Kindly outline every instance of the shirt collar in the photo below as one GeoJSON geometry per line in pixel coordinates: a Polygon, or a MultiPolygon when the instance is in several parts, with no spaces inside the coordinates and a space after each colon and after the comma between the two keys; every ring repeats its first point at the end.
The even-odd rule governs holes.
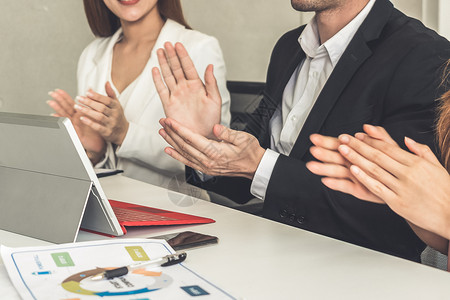
{"type": "Polygon", "coordinates": [[[313,17],[309,23],[308,23],[298,39],[298,41],[302,49],[309,58],[315,58],[321,47],[320,42],[319,34],[317,24],[315,17],[313,17]]]}
{"type": "Polygon", "coordinates": [[[303,31],[298,40],[302,49],[308,57],[313,58],[323,53],[327,52],[334,68],[357,31],[366,18],[375,3],[375,0],[370,0],[368,3],[355,18],[331,38],[321,45],[317,26],[317,22],[315,17],[312,18],[303,31]]]}

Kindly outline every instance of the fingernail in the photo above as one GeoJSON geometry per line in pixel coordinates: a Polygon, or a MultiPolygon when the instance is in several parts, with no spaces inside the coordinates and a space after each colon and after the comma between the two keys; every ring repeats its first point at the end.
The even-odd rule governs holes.
{"type": "Polygon", "coordinates": [[[344,143],[349,143],[350,140],[348,136],[346,135],[340,135],[339,138],[340,141],[344,143]]]}
{"type": "Polygon", "coordinates": [[[83,107],[77,104],[75,104],[74,107],[76,110],[83,110],[83,107]]]}
{"type": "Polygon", "coordinates": [[[356,133],[355,135],[355,139],[356,137],[357,139],[362,141],[363,140],[364,140],[365,135],[362,133],[356,133]]]}
{"type": "Polygon", "coordinates": [[[339,148],[339,150],[342,154],[347,155],[350,151],[348,147],[344,145],[340,145],[339,148]]]}
{"type": "Polygon", "coordinates": [[[53,100],[47,100],[46,103],[48,104],[53,100]]]}
{"type": "Polygon", "coordinates": [[[76,100],[82,103],[86,101],[85,100],[84,97],[80,96],[78,96],[77,95],[76,100]]]}
{"type": "Polygon", "coordinates": [[[165,131],[164,131],[162,128],[159,132],[162,137],[165,138],[167,136],[165,131]]]}
{"type": "Polygon", "coordinates": [[[53,96],[51,95],[55,92],[53,91],[49,91],[48,94],[49,96],[53,96]]]}
{"type": "Polygon", "coordinates": [[[353,165],[350,167],[350,168],[352,172],[356,175],[360,174],[360,170],[357,166],[353,165]]]}
{"type": "Polygon", "coordinates": [[[404,140],[405,138],[405,142],[412,144],[415,144],[416,142],[410,138],[409,138],[405,136],[404,140]]]}
{"type": "Polygon", "coordinates": [[[95,96],[94,95],[92,92],[88,91],[86,92],[86,96],[91,98],[95,96]]]}

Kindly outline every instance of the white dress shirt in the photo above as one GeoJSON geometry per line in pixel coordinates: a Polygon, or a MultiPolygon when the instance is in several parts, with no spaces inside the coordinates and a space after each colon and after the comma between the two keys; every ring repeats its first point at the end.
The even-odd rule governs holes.
{"type": "MultiPolygon", "coordinates": [[[[200,76],[202,77],[208,64],[214,64],[214,71],[222,98],[222,125],[229,126],[230,119],[230,97],[226,87],[226,72],[222,52],[217,39],[194,30],[189,30],[176,22],[168,19],[163,27],[154,46],[149,59],[142,73],[128,86],[119,94],[114,87],[116,94],[124,110],[125,116],[129,123],[129,129],[121,146],[116,148],[108,142],[105,160],[95,166],[99,167],[123,169],[126,176],[139,180],[176,190],[180,180],[184,180],[184,172],[185,166],[164,153],[164,148],[168,145],[158,133],[160,128],[159,119],[165,116],[161,102],[152,79],[152,68],[159,65],[156,54],[156,50],[163,47],[164,42],[182,42],[189,53],[200,76]]],[[[106,38],[96,38],[83,52],[78,63],[78,95],[84,95],[89,88],[105,95],[105,83],[111,80],[111,70],[113,51],[113,47],[121,39],[122,31],[120,28],[113,36],[106,38]]]]}
{"type": "Polygon", "coordinates": [[[310,112],[328,79],[354,35],[369,13],[376,0],[370,0],[361,12],[349,23],[325,43],[321,44],[315,17],[309,22],[301,34],[298,41],[306,56],[293,73],[283,92],[282,102],[275,112],[270,121],[271,141],[270,149],[267,149],[257,169],[251,185],[251,193],[258,198],[264,200],[267,188],[273,169],[280,154],[289,155],[306,120],[310,112]]]}

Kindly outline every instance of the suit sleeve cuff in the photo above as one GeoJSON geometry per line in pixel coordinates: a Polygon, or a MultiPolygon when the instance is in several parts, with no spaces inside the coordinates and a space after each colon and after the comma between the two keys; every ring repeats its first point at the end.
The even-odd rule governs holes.
{"type": "Polygon", "coordinates": [[[270,149],[266,149],[266,150],[260,162],[256,171],[252,182],[250,191],[252,195],[264,201],[268,184],[273,171],[274,167],[280,154],[270,149]]]}
{"type": "Polygon", "coordinates": [[[209,175],[202,172],[194,169],[195,174],[199,177],[200,181],[204,182],[208,181],[213,178],[215,177],[210,175],[209,175]]]}

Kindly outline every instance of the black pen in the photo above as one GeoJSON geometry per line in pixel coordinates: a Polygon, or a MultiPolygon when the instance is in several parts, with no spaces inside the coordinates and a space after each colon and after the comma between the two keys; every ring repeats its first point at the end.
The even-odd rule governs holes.
{"type": "Polygon", "coordinates": [[[98,274],[91,277],[91,280],[95,281],[105,279],[110,279],[128,274],[129,271],[146,266],[160,266],[164,267],[177,264],[183,262],[187,256],[186,252],[176,252],[178,253],[168,255],[160,258],[155,259],[150,261],[142,262],[106,271],[98,274]]]}

